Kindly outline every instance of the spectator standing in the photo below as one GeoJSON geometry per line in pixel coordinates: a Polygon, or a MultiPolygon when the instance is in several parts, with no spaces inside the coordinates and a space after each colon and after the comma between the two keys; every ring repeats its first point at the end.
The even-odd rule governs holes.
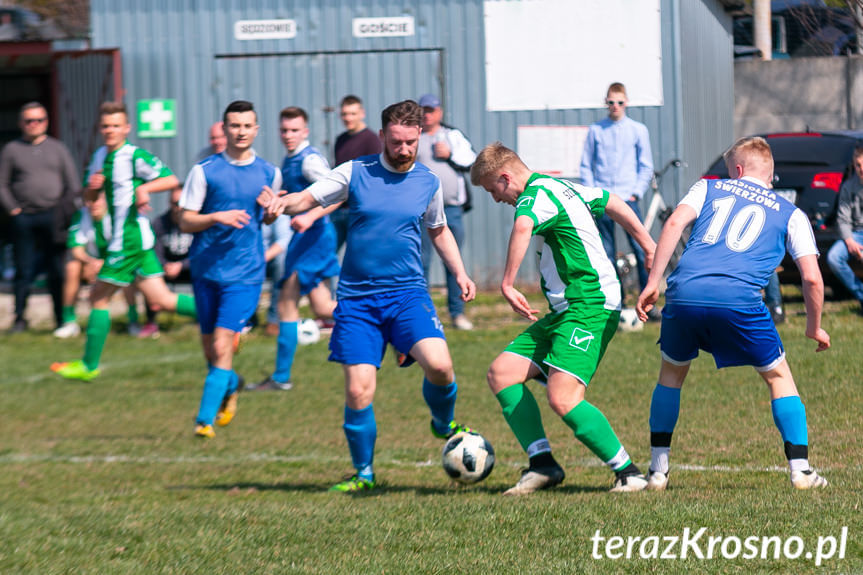
{"type": "MultiPolygon", "coordinates": [[[[366,114],[361,99],[354,95],[347,95],[342,99],[340,107],[340,117],[346,130],[337,137],[335,144],[335,166],[365,155],[375,155],[381,153],[381,144],[379,136],[370,129],[365,122],[366,114]]],[[[337,250],[341,249],[345,241],[348,227],[348,208],[343,205],[330,215],[331,220],[335,228],[337,236],[337,250]]]]}
{"type": "MultiPolygon", "coordinates": [[[[648,131],[645,125],[629,118],[626,114],[628,100],[625,87],[620,83],[612,83],[608,88],[605,102],[608,108],[608,117],[591,125],[585,142],[580,169],[581,180],[585,186],[602,188],[624,200],[641,220],[639,202],[649,187],[654,174],[652,156],[648,131]]],[[[605,250],[612,263],[616,263],[616,227],[614,221],[605,214],[597,222],[605,250]]],[[[643,251],[631,235],[626,235],[635,256],[640,289],[646,285],[647,277],[643,251]]],[[[654,311],[650,319],[658,319],[658,313],[654,311]]]]}
{"type": "Polygon", "coordinates": [[[853,163],[856,177],[849,178],[842,185],[838,199],[837,218],[837,226],[840,238],[829,250],[827,256],[827,261],[830,268],[860,304],[859,313],[863,314],[863,282],[856,276],[849,263],[852,257],[859,261],[863,260],[863,147],[857,147],[853,154],[853,163]]]}
{"type": "Polygon", "coordinates": [[[227,141],[224,131],[223,123],[220,121],[212,124],[209,130],[209,145],[198,152],[194,161],[197,163],[214,154],[220,154],[226,149],[227,141]]]}
{"type": "MultiPolygon", "coordinates": [[[[418,100],[423,112],[422,131],[417,152],[417,160],[431,169],[440,179],[443,192],[444,209],[448,225],[461,252],[463,248],[465,235],[463,216],[469,196],[468,183],[465,176],[476,158],[476,154],[465,136],[458,130],[442,124],[443,112],[439,98],[432,94],[425,94],[418,100]]],[[[454,276],[445,265],[448,310],[453,326],[458,330],[473,330],[473,325],[464,313],[465,302],[461,298],[461,292],[454,276]]],[[[432,246],[427,231],[423,233],[422,248],[424,273],[428,284],[432,253],[432,246]]]]}
{"type": "Polygon", "coordinates": [[[19,332],[27,330],[25,311],[31,287],[40,261],[47,267],[48,285],[52,299],[56,328],[62,325],[63,291],[67,228],[80,204],[80,186],[77,171],[68,149],[63,143],[47,134],[49,120],[46,108],[36,101],[23,105],[19,113],[20,138],[7,144],[0,153],[0,204],[9,217],[16,273],[14,283],[15,317],[11,332],[19,332]]]}

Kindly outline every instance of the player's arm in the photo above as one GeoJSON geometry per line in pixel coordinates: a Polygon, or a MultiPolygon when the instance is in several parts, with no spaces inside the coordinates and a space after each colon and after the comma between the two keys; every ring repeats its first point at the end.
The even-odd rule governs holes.
{"type": "Polygon", "coordinates": [[[433,245],[447,268],[454,276],[461,290],[461,297],[463,301],[471,301],[476,296],[476,287],[474,283],[467,275],[457,244],[453,235],[448,226],[443,225],[435,228],[427,228],[428,235],[433,245]]]}
{"type": "Polygon", "coordinates": [[[609,199],[605,210],[611,219],[622,226],[630,236],[631,236],[638,242],[645,254],[645,266],[649,271],[653,265],[654,254],[656,250],[656,245],[644,226],[632,209],[622,200],[614,194],[609,194],[609,199]]]}
{"type": "Polygon", "coordinates": [[[513,286],[519,269],[529,247],[533,233],[534,223],[530,216],[522,215],[515,220],[510,237],[501,289],[502,294],[514,310],[520,315],[532,321],[536,321],[539,310],[532,309],[526,298],[513,286]]]}
{"type": "Polygon", "coordinates": [[[824,289],[823,281],[817,261],[817,256],[813,254],[800,257],[795,262],[801,274],[802,289],[806,311],[807,322],[805,335],[818,343],[817,351],[824,351],[830,347],[830,336],[821,326],[821,318],[823,305],[824,289]]]}
{"type": "Polygon", "coordinates": [[[291,222],[291,226],[296,232],[301,233],[309,229],[316,220],[330,214],[340,207],[343,203],[336,203],[325,208],[321,206],[317,206],[306,212],[292,217],[291,222]]]}
{"type": "Polygon", "coordinates": [[[641,321],[647,321],[647,314],[653,307],[659,296],[659,285],[676,246],[680,239],[685,228],[695,220],[697,216],[695,209],[688,204],[680,204],[665,223],[656,248],[653,266],[650,270],[647,283],[639,296],[636,306],[636,310],[641,321]]]}
{"type": "Polygon", "coordinates": [[[258,203],[266,209],[267,217],[275,217],[282,214],[295,215],[312,209],[318,206],[325,208],[347,200],[353,162],[347,162],[330,171],[324,178],[317,181],[301,192],[291,194],[275,193],[272,188],[264,187],[258,198],[258,203]]]}

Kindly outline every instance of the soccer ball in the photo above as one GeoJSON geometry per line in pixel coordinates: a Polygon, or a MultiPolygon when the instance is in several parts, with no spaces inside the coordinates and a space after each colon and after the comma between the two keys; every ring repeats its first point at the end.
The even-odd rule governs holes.
{"type": "Polygon", "coordinates": [[[298,343],[301,345],[307,345],[315,343],[319,341],[321,336],[319,327],[313,319],[303,319],[298,324],[298,343]]]}
{"type": "Polygon", "coordinates": [[[495,457],[493,447],[483,436],[475,432],[461,432],[456,434],[447,441],[442,452],[442,463],[444,471],[453,479],[462,483],[469,484],[478,482],[486,478],[491,472],[494,466],[495,457]]]}
{"type": "Polygon", "coordinates": [[[636,310],[632,308],[625,308],[621,310],[619,319],[618,330],[626,332],[637,331],[643,329],[643,324],[638,318],[636,310]]]}

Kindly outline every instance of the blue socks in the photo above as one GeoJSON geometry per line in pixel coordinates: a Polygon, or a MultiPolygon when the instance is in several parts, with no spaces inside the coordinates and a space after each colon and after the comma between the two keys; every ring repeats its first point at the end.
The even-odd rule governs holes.
{"type": "Polygon", "coordinates": [[[377,430],[373,404],[361,410],[354,410],[345,405],[343,428],[348,442],[353,465],[356,469],[360,478],[370,480],[374,480],[373,461],[377,430]]]}
{"type": "Polygon", "coordinates": [[[226,396],[238,391],[239,383],[239,376],[235,371],[231,370],[230,373],[230,377],[226,393],[226,396]]]}
{"type": "Polygon", "coordinates": [[[298,343],[298,322],[280,322],[277,344],[276,366],[272,378],[279,383],[286,383],[290,381],[291,375],[291,370],[298,343]]]}
{"type": "Polygon", "coordinates": [[[674,431],[679,415],[681,390],[678,388],[672,388],[660,385],[658,382],[654,390],[650,407],[649,428],[652,433],[666,433],[670,434],[674,431]]]}
{"type": "Polygon", "coordinates": [[[779,431],[784,442],[789,443],[793,445],[804,446],[808,445],[808,435],[805,408],[799,396],[786,396],[772,401],[771,405],[774,421],[779,431]]]}
{"type": "Polygon", "coordinates": [[[233,371],[225,370],[220,368],[212,367],[209,372],[205,380],[204,387],[196,423],[206,425],[212,424],[229,387],[232,377],[236,379],[236,375],[233,371]]]}
{"type": "Polygon", "coordinates": [[[446,386],[440,386],[432,384],[427,378],[424,377],[422,390],[424,399],[431,410],[432,424],[437,432],[443,435],[449,432],[449,424],[454,420],[454,411],[457,393],[457,385],[455,381],[446,386]]]}

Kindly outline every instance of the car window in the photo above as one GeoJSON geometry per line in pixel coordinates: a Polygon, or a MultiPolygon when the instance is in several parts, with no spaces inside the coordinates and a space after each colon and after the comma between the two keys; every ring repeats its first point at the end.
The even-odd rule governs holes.
{"type": "Polygon", "coordinates": [[[813,136],[811,137],[768,137],[767,140],[773,153],[775,163],[779,164],[790,163],[801,165],[843,165],[850,160],[855,142],[847,138],[824,136],[813,136]]]}

